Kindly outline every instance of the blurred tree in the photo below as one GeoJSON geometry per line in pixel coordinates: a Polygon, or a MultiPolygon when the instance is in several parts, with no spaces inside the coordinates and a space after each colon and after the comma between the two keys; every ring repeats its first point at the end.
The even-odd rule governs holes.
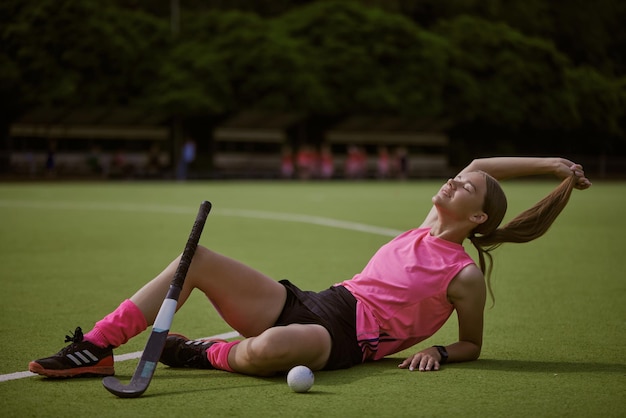
{"type": "Polygon", "coordinates": [[[275,20],[284,37],[297,40],[302,54],[307,57],[320,84],[326,92],[324,96],[332,95],[332,100],[324,102],[324,107],[309,103],[308,111],[338,113],[371,113],[376,112],[420,115],[424,117],[441,115],[442,111],[441,93],[445,79],[447,54],[445,43],[440,38],[423,32],[409,20],[399,15],[363,7],[353,2],[330,1],[317,3],[294,10],[275,20]]]}
{"type": "MultiPolygon", "coordinates": [[[[583,64],[594,67],[605,73],[620,76],[626,74],[626,31],[623,23],[626,19],[626,2],[611,0],[598,0],[594,2],[579,0],[448,0],[444,2],[437,0],[351,0],[362,8],[376,8],[405,16],[427,29],[441,21],[464,15],[474,16],[493,22],[503,22],[529,36],[539,37],[552,40],[560,51],[567,55],[576,64],[583,64]]],[[[263,17],[275,17],[311,4],[324,2],[324,0],[169,0],[179,2],[183,10],[194,12],[237,10],[254,13],[263,17]]],[[[121,7],[145,11],[165,19],[170,14],[170,4],[166,2],[144,2],[137,0],[113,0],[121,7]]]]}
{"type": "Polygon", "coordinates": [[[538,38],[527,37],[505,24],[488,22],[468,16],[464,16],[441,22],[433,29],[457,47],[452,65],[460,74],[458,79],[453,78],[447,96],[446,110],[455,116],[456,124],[474,124],[494,130],[507,130],[506,136],[514,139],[517,151],[546,149],[548,143],[537,132],[548,132],[554,135],[547,141],[565,146],[572,152],[589,152],[593,153],[625,149],[626,139],[624,135],[626,108],[625,78],[619,79],[608,76],[595,69],[586,66],[576,67],[548,41],[538,38]],[[575,137],[576,130],[586,133],[582,138],[576,141],[561,139],[575,137]],[[522,135],[511,135],[512,130],[518,130],[522,135]]]}
{"type": "Polygon", "coordinates": [[[148,2],[141,0],[113,0],[114,3],[120,7],[143,10],[160,17],[168,17],[170,12],[172,2],[178,1],[182,11],[190,15],[212,11],[215,12],[238,11],[255,14],[262,17],[271,17],[279,15],[293,9],[317,1],[315,0],[174,0],[155,2],[148,2]]]}
{"type": "Polygon", "coordinates": [[[626,2],[613,0],[599,0],[592,2],[581,0],[449,0],[445,1],[433,0],[359,0],[363,4],[403,14],[426,28],[436,25],[439,21],[466,15],[477,17],[492,22],[503,22],[529,36],[538,37],[551,40],[561,52],[568,56],[574,64],[591,66],[609,75],[621,76],[626,74],[626,32],[624,24],[626,20],[626,2]]]}
{"type": "Polygon", "coordinates": [[[572,97],[567,88],[566,70],[569,65],[567,58],[556,50],[552,44],[541,39],[527,37],[505,24],[488,22],[477,18],[463,16],[447,21],[441,21],[434,31],[449,40],[457,48],[451,65],[464,74],[450,86],[451,90],[447,96],[448,112],[456,117],[457,122],[477,121],[488,124],[515,127],[526,125],[537,128],[544,128],[549,126],[572,127],[578,122],[572,97]]]}
{"type": "MultiPolygon", "coordinates": [[[[583,129],[587,132],[598,132],[617,138],[621,138],[621,142],[626,146],[626,140],[623,122],[626,115],[626,77],[619,79],[607,78],[591,67],[577,67],[567,70],[568,83],[576,101],[576,110],[580,116],[581,124],[577,127],[583,129]]],[[[590,137],[591,141],[596,140],[590,137]]]]}
{"type": "Polygon", "coordinates": [[[322,90],[311,73],[306,56],[299,50],[295,41],[280,35],[269,22],[252,13],[234,12],[204,12],[184,15],[185,24],[159,72],[159,80],[148,93],[146,101],[158,104],[164,110],[195,114],[223,114],[245,108],[260,107],[271,110],[291,110],[305,107],[305,103],[312,102],[318,103],[329,99],[321,96],[322,90]]]}
{"type": "Polygon", "coordinates": [[[70,105],[110,105],[129,104],[144,92],[146,81],[152,80],[159,65],[158,55],[153,53],[165,46],[169,35],[167,27],[160,21],[141,12],[118,9],[95,0],[45,0],[33,1],[5,0],[0,7],[0,12],[4,20],[0,34],[2,49],[1,55],[5,65],[0,77],[0,90],[4,99],[3,107],[18,111],[37,106],[70,105]]]}
{"type": "Polygon", "coordinates": [[[550,32],[538,32],[537,35],[553,39],[558,48],[566,53],[572,60],[575,65],[581,65],[592,67],[606,75],[613,76],[626,76],[626,2],[613,0],[599,0],[592,2],[577,0],[554,0],[549,11],[553,24],[550,32]]]}
{"type": "Polygon", "coordinates": [[[153,106],[161,111],[173,114],[188,115],[192,116],[199,113],[220,113],[233,106],[228,88],[227,72],[222,69],[222,64],[217,56],[203,43],[191,41],[178,42],[169,49],[162,51],[162,64],[156,69],[157,75],[156,80],[148,86],[144,96],[140,97],[139,101],[147,106],[153,106]]]}
{"type": "Polygon", "coordinates": [[[159,75],[160,83],[155,83],[146,100],[156,103],[166,109],[193,112],[229,112],[244,107],[262,107],[266,109],[293,110],[311,113],[330,114],[353,112],[383,112],[438,116],[442,111],[441,93],[446,75],[448,53],[445,40],[430,33],[422,32],[410,21],[401,16],[364,9],[354,3],[325,2],[297,9],[273,20],[265,20],[252,13],[234,12],[216,12],[185,14],[181,31],[175,46],[164,62],[159,75]]]}
{"type": "Polygon", "coordinates": [[[601,0],[596,11],[589,6],[559,10],[549,1],[451,0],[446,2],[394,0],[314,1],[223,1],[173,0],[181,5],[180,29],[174,38],[170,24],[171,3],[146,3],[133,0],[119,0],[103,3],[92,0],[6,0],[0,3],[0,135],[6,136],[8,125],[22,112],[37,106],[142,106],[189,117],[210,118],[251,107],[337,117],[350,113],[379,113],[430,118],[446,118],[453,123],[501,128],[569,132],[580,128],[623,140],[624,122],[623,50],[624,30],[618,23],[626,8],[601,0]],[[579,24],[581,44],[572,47],[577,30],[561,28],[569,22],[579,24]]]}
{"type": "Polygon", "coordinates": [[[259,107],[271,110],[296,110],[304,108],[308,102],[321,102],[329,100],[322,88],[312,73],[309,58],[300,48],[296,40],[283,36],[270,21],[262,19],[251,13],[226,12],[212,15],[213,24],[209,26],[213,31],[209,44],[211,48],[218,56],[228,76],[230,90],[236,107],[259,107]]]}

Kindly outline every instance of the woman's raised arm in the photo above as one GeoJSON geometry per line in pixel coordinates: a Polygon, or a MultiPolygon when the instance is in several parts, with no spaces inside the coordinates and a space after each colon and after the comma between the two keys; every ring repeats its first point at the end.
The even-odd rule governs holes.
{"type": "Polygon", "coordinates": [[[584,171],[581,165],[567,159],[558,157],[492,157],[473,160],[470,164],[460,172],[483,171],[500,180],[511,178],[538,175],[551,174],[560,179],[564,179],[573,173],[578,177],[578,181],[575,187],[578,189],[585,189],[591,186],[591,182],[585,177],[584,171]]]}

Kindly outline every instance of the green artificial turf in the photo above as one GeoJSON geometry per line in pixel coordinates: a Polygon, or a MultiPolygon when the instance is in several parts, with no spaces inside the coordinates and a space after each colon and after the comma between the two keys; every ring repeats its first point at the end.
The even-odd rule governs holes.
{"type": "MultiPolygon", "coordinates": [[[[42,416],[152,417],[169,416],[352,416],[599,417],[622,417],[626,406],[626,281],[623,272],[626,184],[596,182],[589,191],[575,191],[568,206],[545,237],[524,245],[507,244],[496,251],[493,285],[496,296],[495,306],[486,308],[485,339],[480,361],[445,365],[440,372],[422,373],[397,369],[397,364],[409,353],[434,344],[448,344],[456,340],[455,316],[435,336],[415,347],[383,361],[334,372],[317,372],[314,388],[308,394],[292,394],[283,377],[257,378],[216,371],[179,370],[159,367],[147,392],[139,399],[119,399],[108,393],[97,378],[55,380],[32,377],[0,381],[0,409],[5,417],[42,416]]],[[[435,181],[387,182],[232,182],[148,183],[42,183],[0,184],[0,310],[1,316],[0,375],[26,371],[29,360],[53,354],[63,346],[64,335],[79,325],[87,329],[148,281],[182,251],[200,201],[211,200],[214,206],[200,243],[244,262],[277,279],[287,278],[305,289],[320,290],[357,273],[377,249],[396,232],[418,226],[430,208],[430,198],[441,184],[435,181]]],[[[194,294],[175,318],[172,330],[200,338],[230,331],[202,295],[194,294]]],[[[516,181],[503,183],[510,199],[507,219],[533,204],[556,186],[556,182],[516,181]]],[[[116,351],[116,355],[141,351],[149,334],[143,333],[116,351]]],[[[118,361],[115,374],[124,382],[128,382],[138,360],[118,361]]]]}

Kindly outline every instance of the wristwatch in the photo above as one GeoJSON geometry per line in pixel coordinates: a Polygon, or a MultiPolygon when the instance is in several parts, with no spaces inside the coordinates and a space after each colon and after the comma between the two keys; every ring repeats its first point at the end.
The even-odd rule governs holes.
{"type": "Polygon", "coordinates": [[[441,358],[439,362],[440,366],[441,365],[445,364],[448,360],[448,354],[447,350],[444,346],[438,345],[432,346],[437,349],[439,353],[441,358]]]}

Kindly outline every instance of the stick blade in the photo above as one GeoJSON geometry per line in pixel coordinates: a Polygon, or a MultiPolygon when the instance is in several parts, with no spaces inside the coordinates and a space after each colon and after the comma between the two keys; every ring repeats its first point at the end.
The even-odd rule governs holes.
{"type": "Polygon", "coordinates": [[[135,398],[141,396],[146,390],[150,382],[139,382],[135,380],[132,381],[127,385],[122,384],[118,379],[112,376],[108,376],[103,379],[102,383],[105,388],[111,393],[118,397],[123,398],[135,398]]]}
{"type": "Polygon", "coordinates": [[[105,377],[102,382],[104,387],[111,393],[119,397],[128,398],[133,398],[141,396],[147,389],[151,382],[152,377],[156,368],[167,337],[168,330],[161,330],[157,331],[153,329],[151,333],[141,358],[128,385],[124,385],[116,378],[112,376],[105,377]]]}

